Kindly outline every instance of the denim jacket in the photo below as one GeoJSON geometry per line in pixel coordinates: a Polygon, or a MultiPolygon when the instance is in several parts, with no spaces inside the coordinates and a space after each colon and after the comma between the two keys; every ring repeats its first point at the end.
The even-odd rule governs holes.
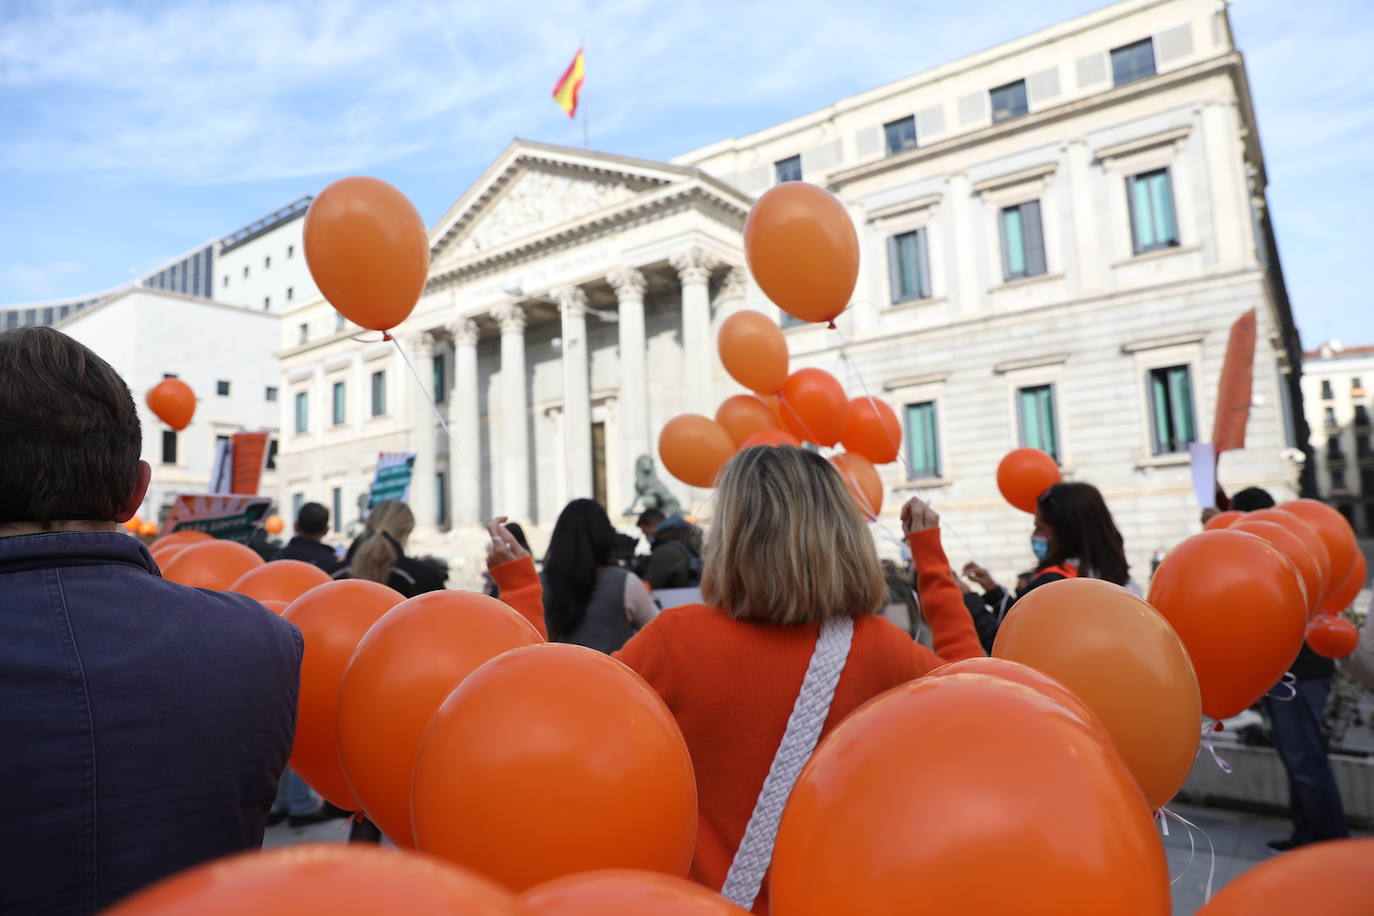
{"type": "Polygon", "coordinates": [[[166,581],[141,543],[121,532],[61,532],[0,538],[0,908],[0,914],[92,914],[151,882],[215,857],[261,846],[266,818],[293,739],[303,642],[298,630],[248,597],[185,587],[166,581]]]}

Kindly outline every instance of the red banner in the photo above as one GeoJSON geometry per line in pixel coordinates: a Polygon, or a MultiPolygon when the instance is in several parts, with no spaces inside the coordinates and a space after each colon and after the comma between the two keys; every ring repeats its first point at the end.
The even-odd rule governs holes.
{"type": "Polygon", "coordinates": [[[1219,384],[1212,437],[1217,455],[1225,451],[1244,447],[1252,395],[1253,371],[1256,343],[1256,311],[1252,308],[1237,319],[1232,326],[1219,384]]]}
{"type": "Polygon", "coordinates": [[[268,432],[235,433],[232,438],[232,493],[253,495],[258,493],[262,475],[266,462],[270,436],[268,432]]]}

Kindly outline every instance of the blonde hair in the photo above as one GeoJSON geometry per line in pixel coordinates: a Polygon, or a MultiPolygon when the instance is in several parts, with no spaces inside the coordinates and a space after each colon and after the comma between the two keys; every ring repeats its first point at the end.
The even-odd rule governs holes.
{"type": "Polygon", "coordinates": [[[722,607],[734,618],[793,625],[870,612],[881,606],[887,592],[873,542],[851,497],[831,463],[812,452],[798,448],[759,446],[739,452],[723,470],[716,496],[717,503],[704,554],[701,589],[704,600],[722,607]]]}
{"type": "Polygon", "coordinates": [[[398,500],[386,500],[379,503],[373,508],[366,521],[364,538],[359,545],[350,564],[350,573],[353,578],[364,579],[384,584],[388,582],[393,568],[400,558],[398,546],[403,549],[415,523],[414,514],[405,503],[398,500]]]}

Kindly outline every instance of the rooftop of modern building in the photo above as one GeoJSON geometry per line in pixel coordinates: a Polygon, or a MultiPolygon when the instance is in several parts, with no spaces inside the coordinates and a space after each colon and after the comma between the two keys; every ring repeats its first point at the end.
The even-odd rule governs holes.
{"type": "Polygon", "coordinates": [[[1317,347],[1303,351],[1304,360],[1329,359],[1342,359],[1374,356],[1374,343],[1346,346],[1339,340],[1330,340],[1322,343],[1317,347]]]}

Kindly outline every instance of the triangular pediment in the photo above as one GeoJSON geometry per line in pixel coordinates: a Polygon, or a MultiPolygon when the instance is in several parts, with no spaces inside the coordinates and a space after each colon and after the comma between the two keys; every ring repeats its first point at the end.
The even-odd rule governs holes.
{"type": "Polygon", "coordinates": [[[690,180],[698,173],[682,167],[601,153],[515,141],[431,231],[431,259],[434,263],[467,259],[541,234],[552,228],[621,205],[638,196],[677,182],[690,180]]]}

